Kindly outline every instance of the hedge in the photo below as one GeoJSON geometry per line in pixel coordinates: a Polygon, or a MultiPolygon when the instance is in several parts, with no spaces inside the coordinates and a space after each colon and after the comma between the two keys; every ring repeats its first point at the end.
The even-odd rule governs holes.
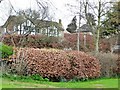
{"type": "Polygon", "coordinates": [[[100,67],[99,60],[98,60],[92,56],[90,56],[83,52],[73,51],[67,51],[52,49],[43,49],[25,48],[21,48],[23,49],[19,49],[16,53],[17,54],[12,57],[13,62],[11,66],[12,67],[14,71],[16,69],[15,73],[19,74],[30,75],[38,74],[45,78],[47,78],[51,80],[52,81],[60,81],[61,78],[63,78],[67,80],[70,80],[74,78],[80,79],[95,78],[99,77],[100,75],[100,67]]]}
{"type": "MultiPolygon", "coordinates": [[[[77,34],[75,33],[71,34],[65,33],[64,35],[64,39],[62,39],[59,37],[50,37],[43,35],[30,35],[26,36],[22,35],[6,35],[2,38],[4,38],[3,43],[5,43],[5,44],[14,46],[15,45],[17,47],[23,47],[38,48],[45,48],[43,47],[50,48],[55,48],[59,49],[70,48],[73,50],[77,50],[77,34]],[[14,44],[13,42],[14,40],[14,44]]],[[[82,51],[89,52],[95,50],[95,43],[92,35],[86,35],[86,46],[84,46],[84,37],[83,39],[84,35],[82,34],[80,34],[80,50],[82,51]]],[[[115,42],[115,39],[112,40],[112,38],[108,39],[100,39],[99,46],[99,51],[106,52],[112,51],[111,50],[111,43],[112,45],[114,40],[115,42]]]]}
{"type": "Polygon", "coordinates": [[[43,35],[30,35],[26,36],[22,35],[5,35],[4,38],[3,42],[8,45],[14,46],[15,45],[17,47],[23,47],[38,48],[45,48],[43,47],[50,48],[61,48],[62,46],[63,45],[58,42],[60,42],[59,38],[51,36],[52,37],[50,37],[43,35]]]}

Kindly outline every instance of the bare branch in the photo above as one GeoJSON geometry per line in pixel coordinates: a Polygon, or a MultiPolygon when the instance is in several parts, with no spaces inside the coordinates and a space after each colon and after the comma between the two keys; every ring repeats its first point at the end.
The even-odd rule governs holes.
{"type": "Polygon", "coordinates": [[[50,17],[49,8],[50,3],[43,1],[36,0],[37,4],[39,8],[40,16],[42,20],[46,19],[47,18],[48,19],[50,17]]]}
{"type": "Polygon", "coordinates": [[[89,6],[93,11],[95,15],[96,17],[97,15],[97,14],[95,10],[95,7],[92,6],[88,3],[89,6]]]}
{"type": "Polygon", "coordinates": [[[13,9],[16,14],[17,12],[14,8],[10,0],[8,0],[10,5],[12,9],[12,11],[13,9]]]}

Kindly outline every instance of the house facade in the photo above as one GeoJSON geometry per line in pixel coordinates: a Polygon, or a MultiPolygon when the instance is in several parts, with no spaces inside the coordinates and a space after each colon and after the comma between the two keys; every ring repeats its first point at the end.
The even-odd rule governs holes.
{"type": "Polygon", "coordinates": [[[26,17],[16,16],[9,16],[9,17],[5,23],[2,27],[3,29],[4,27],[4,32],[8,33],[24,35],[25,34],[32,34],[36,35],[37,34],[41,34],[49,36],[62,37],[64,37],[64,30],[60,19],[59,22],[50,21],[37,19],[36,20],[28,19],[24,18],[26,17]]]}

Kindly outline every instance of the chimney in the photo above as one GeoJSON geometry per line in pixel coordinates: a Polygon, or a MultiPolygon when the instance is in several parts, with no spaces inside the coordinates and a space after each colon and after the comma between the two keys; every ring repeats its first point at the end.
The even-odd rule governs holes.
{"type": "Polygon", "coordinates": [[[59,24],[62,24],[62,22],[60,18],[59,20],[59,24]]]}

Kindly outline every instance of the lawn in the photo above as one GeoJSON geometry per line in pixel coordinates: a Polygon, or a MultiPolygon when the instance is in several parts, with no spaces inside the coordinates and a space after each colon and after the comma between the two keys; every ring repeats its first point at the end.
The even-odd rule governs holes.
{"type": "Polygon", "coordinates": [[[33,81],[24,81],[16,80],[12,80],[5,78],[3,79],[2,80],[2,85],[0,87],[5,88],[118,88],[118,79],[100,79],[88,81],[80,82],[47,82],[33,81]]]}

